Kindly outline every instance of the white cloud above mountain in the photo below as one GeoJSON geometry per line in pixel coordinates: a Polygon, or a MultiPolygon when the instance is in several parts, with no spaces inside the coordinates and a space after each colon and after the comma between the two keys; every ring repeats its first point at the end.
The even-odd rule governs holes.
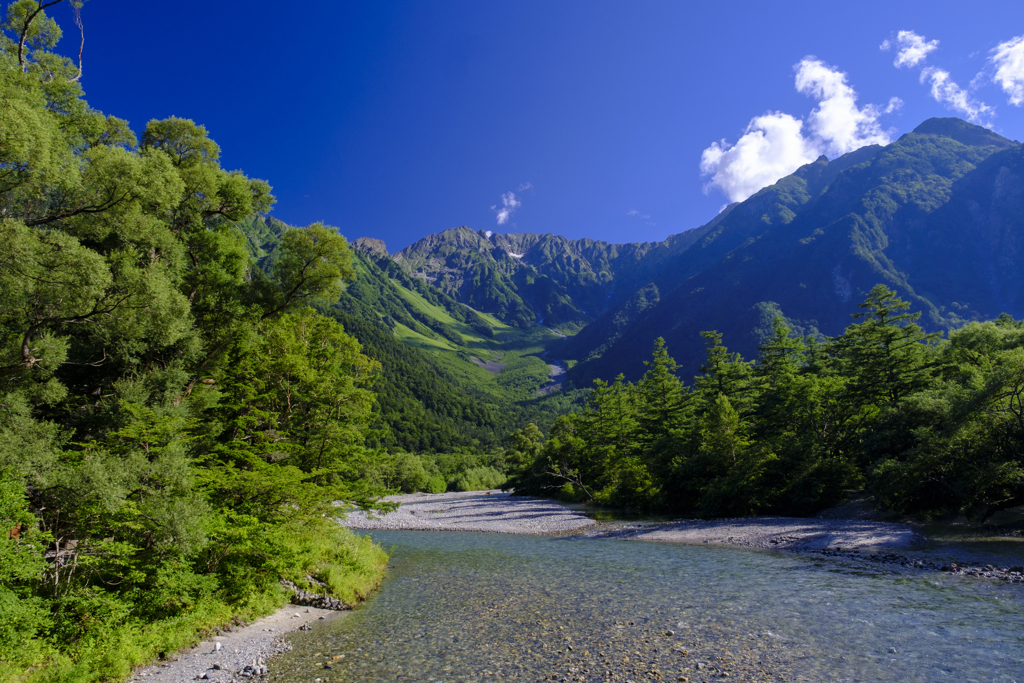
{"type": "MultiPolygon", "coordinates": [[[[964,88],[954,81],[948,71],[934,66],[923,66],[930,54],[938,48],[939,40],[929,40],[913,31],[903,30],[898,32],[896,42],[899,48],[893,64],[897,68],[921,66],[920,83],[929,85],[929,93],[933,99],[972,122],[991,127],[990,121],[995,112],[991,107],[971,94],[971,90],[985,80],[981,74],[971,82],[970,89],[964,88]]],[[[1024,54],[1022,54],[1020,71],[1022,79],[1024,78],[1024,54]]],[[[887,39],[880,47],[887,51],[892,45],[887,39]]],[[[1024,96],[1024,79],[1022,80],[1022,96],[1024,96]]],[[[1002,45],[992,52],[999,51],[1002,45]]],[[[1008,61],[1013,62],[1012,55],[1008,61]]]]}
{"type": "Polygon", "coordinates": [[[804,121],[784,112],[769,112],[752,119],[737,142],[732,146],[724,140],[713,143],[701,153],[700,174],[711,177],[704,187],[706,192],[713,188],[719,189],[733,202],[742,200],[823,154],[837,156],[870,144],[887,144],[892,137],[879,124],[879,116],[901,106],[898,98],[893,98],[884,109],[875,105],[857,106],[857,92],[847,83],[847,74],[809,55],[793,67],[796,71],[795,86],[798,91],[817,100],[817,104],[804,121]]]}
{"type": "MultiPolygon", "coordinates": [[[[929,41],[912,31],[898,31],[896,42],[898,49],[894,64],[897,68],[908,67],[914,67],[924,61],[928,54],[937,49],[939,44],[938,40],[929,41]]],[[[886,40],[882,44],[881,49],[888,50],[891,46],[890,41],[886,40]]]]}
{"type": "Polygon", "coordinates": [[[944,104],[950,109],[964,116],[967,120],[977,124],[990,125],[989,120],[994,114],[994,110],[983,102],[973,97],[969,91],[963,88],[951,79],[949,72],[935,67],[927,67],[921,71],[921,83],[930,83],[930,94],[938,102],[944,104]]]}
{"type": "Polygon", "coordinates": [[[521,200],[517,199],[515,193],[511,191],[502,195],[502,206],[492,205],[491,209],[496,212],[497,225],[504,225],[509,221],[514,213],[522,204],[521,200]]]}
{"type": "MultiPolygon", "coordinates": [[[[847,82],[847,75],[817,59],[806,58],[798,65],[795,85],[798,91],[819,100],[818,106],[808,115],[807,124],[814,138],[824,146],[826,155],[837,156],[870,144],[887,144],[891,137],[882,129],[878,120],[882,112],[877,106],[869,104],[862,108],[856,107],[857,94],[847,82]]],[[[886,113],[899,106],[899,98],[893,98],[886,109],[886,113]]]]}

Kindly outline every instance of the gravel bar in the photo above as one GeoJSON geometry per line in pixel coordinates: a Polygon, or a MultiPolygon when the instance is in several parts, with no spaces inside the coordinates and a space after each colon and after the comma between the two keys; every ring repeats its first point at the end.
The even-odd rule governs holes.
{"type": "Polygon", "coordinates": [[[401,503],[399,510],[381,515],[358,511],[350,513],[340,522],[349,528],[360,529],[471,531],[523,534],[551,534],[576,530],[595,524],[594,520],[548,499],[519,496],[513,497],[502,490],[435,494],[422,493],[393,496],[385,500],[401,503]]]}
{"type": "Polygon", "coordinates": [[[162,683],[183,683],[199,680],[226,683],[261,680],[268,670],[268,664],[272,658],[290,650],[292,646],[282,638],[287,632],[309,629],[313,623],[342,616],[345,612],[287,605],[275,613],[248,625],[231,627],[189,649],[175,654],[164,661],[138,669],[127,683],[157,682],[162,683]]]}
{"type": "Polygon", "coordinates": [[[710,520],[682,520],[661,524],[613,524],[590,535],[601,537],[633,538],[638,540],[702,544],[730,545],[761,549],[814,550],[839,547],[848,549],[887,548],[906,548],[922,541],[922,537],[913,527],[902,524],[856,520],[775,517],[758,517],[710,520]]]}

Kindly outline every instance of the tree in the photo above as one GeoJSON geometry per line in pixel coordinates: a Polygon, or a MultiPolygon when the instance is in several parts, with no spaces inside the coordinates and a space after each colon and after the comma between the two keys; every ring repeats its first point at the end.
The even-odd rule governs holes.
{"type": "Polygon", "coordinates": [[[729,398],[730,402],[743,412],[752,398],[751,391],[752,363],[743,361],[739,353],[730,353],[722,343],[722,334],[712,331],[701,332],[701,336],[705,341],[706,359],[700,370],[700,374],[695,380],[697,391],[705,405],[713,403],[720,394],[729,398]]]}
{"type": "Polygon", "coordinates": [[[858,305],[862,312],[854,314],[854,318],[863,320],[847,328],[842,337],[835,340],[834,353],[839,360],[841,372],[852,379],[849,392],[859,401],[879,407],[894,407],[912,393],[926,386],[933,371],[926,344],[933,343],[939,338],[938,334],[925,334],[916,322],[921,314],[908,312],[910,305],[899,298],[895,292],[880,284],[873,288],[864,303],[858,305]]]}
{"type": "Polygon", "coordinates": [[[655,342],[652,359],[644,362],[649,369],[636,385],[638,400],[638,420],[640,428],[648,440],[655,440],[667,434],[670,430],[679,428],[684,420],[684,406],[687,390],[675,374],[677,363],[668,355],[664,339],[659,337],[655,342]]]}
{"type": "Polygon", "coordinates": [[[0,314],[0,630],[0,675],[37,666],[39,677],[60,678],[75,665],[82,680],[125,678],[136,663],[195,635],[191,630],[279,602],[281,577],[312,589],[312,577],[349,601],[379,578],[381,553],[337,527],[335,501],[372,505],[383,490],[362,478],[363,464],[379,455],[366,447],[374,397],[369,388],[380,371],[338,323],[308,307],[334,301],[353,270],[345,238],[321,224],[288,232],[267,275],[251,255],[237,223],[269,210],[273,200],[268,183],[219,167],[219,149],[201,125],[179,118],[149,122],[140,146],[125,122],[91,109],[81,96],[80,67],[49,51],[60,31],[43,10],[56,2],[12,2],[0,35],[0,314]],[[126,641],[144,629],[149,634],[141,647],[97,655],[99,648],[126,641]]]}

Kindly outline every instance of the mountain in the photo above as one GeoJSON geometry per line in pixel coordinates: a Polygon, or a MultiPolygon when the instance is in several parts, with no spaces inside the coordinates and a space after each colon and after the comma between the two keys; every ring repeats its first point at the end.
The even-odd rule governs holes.
{"type": "Polygon", "coordinates": [[[631,243],[618,245],[590,239],[573,240],[550,234],[502,234],[459,227],[426,237],[391,257],[408,272],[474,308],[491,313],[504,322],[519,327],[543,324],[571,333],[597,318],[612,305],[627,298],[653,277],[661,265],[686,249],[703,233],[700,229],[673,236],[662,242],[631,243]]]}
{"type": "Polygon", "coordinates": [[[594,377],[637,376],[643,371],[642,362],[656,337],[663,336],[686,376],[698,370],[704,354],[701,330],[719,330],[730,347],[752,358],[767,323],[780,311],[803,333],[841,334],[872,285],[884,282],[922,314],[921,325],[932,331],[949,330],[972,320],[994,318],[1003,312],[1024,317],[1024,271],[1019,257],[1024,240],[1024,155],[1020,144],[956,118],[931,119],[887,146],[869,146],[831,161],[822,157],[741,203],[651,282],[660,284],[658,302],[632,317],[625,331],[611,344],[606,343],[615,317],[629,317],[625,306],[610,310],[560,351],[582,361],[569,376],[581,386],[594,377]]]}
{"type": "MultiPolygon", "coordinates": [[[[547,358],[571,359],[567,387],[587,388],[593,378],[639,377],[656,338],[663,336],[685,379],[697,372],[705,356],[701,330],[722,331],[727,345],[750,359],[775,316],[783,315],[797,334],[840,335],[873,285],[884,282],[922,314],[921,323],[929,331],[944,331],[1004,313],[1024,318],[1024,151],[1020,144],[956,118],[928,120],[888,146],[870,146],[831,160],[824,156],[724,211],[705,225],[658,242],[620,244],[527,233],[503,234],[460,227],[429,236],[391,255],[382,241],[366,237],[353,240],[356,277],[329,311],[362,342],[367,354],[383,363],[384,378],[377,398],[384,445],[418,451],[497,445],[505,433],[531,420],[543,423],[568,406],[572,396],[540,393],[549,384],[547,358]]],[[[285,224],[271,219],[254,219],[243,227],[253,255],[266,267],[285,224]]]]}

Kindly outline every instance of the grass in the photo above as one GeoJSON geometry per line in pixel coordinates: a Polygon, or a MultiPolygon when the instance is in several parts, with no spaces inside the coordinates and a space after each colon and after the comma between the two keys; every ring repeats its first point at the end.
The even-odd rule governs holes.
{"type": "Polygon", "coordinates": [[[447,340],[440,338],[431,338],[417,332],[398,322],[394,327],[394,333],[397,338],[404,343],[415,348],[426,351],[455,351],[456,347],[447,340]]]}
{"type": "MultiPolygon", "coordinates": [[[[420,313],[446,324],[457,332],[463,341],[463,345],[475,349],[486,349],[491,348],[492,340],[483,336],[467,324],[459,321],[452,317],[443,307],[435,305],[426,300],[417,292],[406,288],[396,281],[392,280],[391,283],[396,293],[410,306],[420,313]]],[[[491,315],[478,312],[492,328],[496,328],[496,335],[512,329],[507,325],[498,321],[491,315]]]]}
{"type": "MultiPolygon", "coordinates": [[[[418,292],[408,289],[395,280],[390,280],[394,291],[413,310],[447,325],[458,333],[464,343],[457,345],[437,335],[422,332],[401,324],[394,325],[394,334],[402,342],[427,353],[456,378],[466,381],[496,397],[517,402],[532,401],[538,390],[549,383],[549,364],[541,357],[552,343],[561,338],[543,325],[521,330],[498,321],[492,314],[477,312],[494,330],[494,336],[490,338],[482,336],[468,325],[453,318],[447,310],[424,299],[418,292]],[[498,360],[506,366],[499,374],[491,373],[470,360],[471,355],[483,361],[498,360]]],[[[549,404],[561,406],[562,401],[550,400],[549,404]]]]}

